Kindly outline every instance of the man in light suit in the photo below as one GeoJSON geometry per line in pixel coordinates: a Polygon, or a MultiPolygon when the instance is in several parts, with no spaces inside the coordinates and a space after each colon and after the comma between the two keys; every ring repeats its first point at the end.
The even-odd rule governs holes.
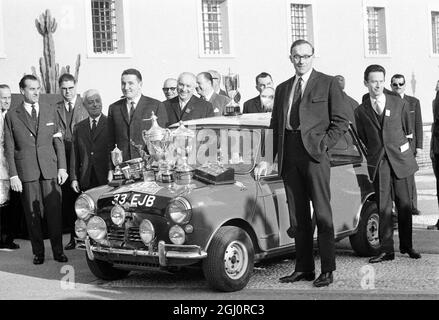
{"type": "Polygon", "coordinates": [[[107,183],[108,166],[109,162],[107,122],[107,117],[102,114],[102,100],[98,90],[87,90],[83,96],[83,106],[88,110],[89,117],[80,122],[75,128],[73,135],[73,147],[70,160],[70,172],[71,188],[77,193],[102,185],[107,183]]]}
{"type": "Polygon", "coordinates": [[[249,100],[244,103],[243,112],[244,113],[254,113],[269,112],[272,110],[267,110],[261,103],[261,94],[263,90],[267,87],[272,87],[274,86],[272,78],[270,74],[265,72],[263,72],[256,76],[256,89],[259,93],[259,95],[249,100]]]}
{"type": "MultiPolygon", "coordinates": [[[[153,112],[158,118],[158,123],[161,127],[165,127],[168,121],[166,110],[161,102],[155,99],[142,95],[142,75],[137,69],[126,69],[121,76],[121,87],[124,98],[110,105],[108,113],[108,150],[109,154],[116,146],[122,151],[123,161],[141,157],[138,150],[131,143],[132,140],[137,145],[144,145],[142,134],[142,130],[149,130],[152,124],[151,119],[153,112]]],[[[113,171],[109,169],[108,178],[110,182],[113,178],[113,171]]],[[[109,163],[110,168],[113,168],[113,164],[109,163]]]]}
{"type": "MultiPolygon", "coordinates": [[[[274,156],[278,155],[278,168],[284,182],[289,210],[291,225],[288,231],[289,236],[295,238],[296,252],[296,260],[295,271],[290,275],[280,278],[281,282],[311,281],[315,279],[315,271],[313,252],[313,233],[310,203],[311,200],[317,224],[319,251],[321,259],[321,275],[312,283],[317,287],[327,286],[333,282],[333,272],[336,268],[334,231],[330,201],[330,161],[328,152],[349,129],[348,112],[352,112],[349,107],[335,78],[314,70],[312,66],[314,53],[313,45],[305,40],[297,40],[291,46],[290,59],[295,69],[295,76],[279,85],[276,89],[270,126],[273,130],[273,148],[274,156]]],[[[267,171],[267,163],[262,161],[254,171],[257,179],[267,171]]]]}
{"type": "MultiPolygon", "coordinates": [[[[59,86],[63,100],[58,102],[56,106],[59,122],[58,126],[63,134],[64,143],[67,162],[67,172],[70,172],[69,163],[70,155],[72,148],[72,136],[75,125],[87,117],[87,112],[83,106],[81,97],[77,93],[77,81],[73,75],[66,73],[59,78],[59,86]]],[[[74,204],[76,200],[77,196],[70,187],[71,181],[69,178],[66,183],[62,185],[62,212],[65,223],[71,235],[69,243],[63,248],[66,250],[71,250],[75,248],[75,234],[74,227],[76,216],[74,209],[74,204]]]]}
{"type": "Polygon", "coordinates": [[[183,72],[178,78],[177,91],[178,89],[178,96],[165,102],[165,105],[168,117],[168,126],[169,126],[180,121],[192,120],[202,118],[211,117],[215,116],[213,107],[211,103],[195,96],[194,93],[196,86],[196,77],[193,73],[183,72]]]}
{"type": "Polygon", "coordinates": [[[57,125],[58,121],[55,108],[49,105],[39,104],[40,83],[34,75],[24,75],[19,84],[20,90],[24,98],[23,103],[7,113],[6,117],[5,140],[5,152],[9,167],[10,182],[12,190],[21,192],[21,196],[28,230],[34,256],[33,264],[44,264],[44,246],[42,226],[43,220],[47,222],[54,259],[59,262],[68,262],[67,257],[63,254],[62,239],[61,192],[60,186],[67,180],[65,151],[62,137],[57,125]]]}
{"type": "Polygon", "coordinates": [[[210,102],[214,108],[214,112],[215,116],[219,116],[224,115],[225,111],[225,107],[230,103],[231,99],[228,97],[215,93],[213,86],[213,80],[211,74],[207,72],[203,72],[197,75],[197,85],[196,90],[203,100],[210,102]]]}
{"type": "Polygon", "coordinates": [[[392,200],[395,200],[398,216],[398,225],[400,244],[400,252],[409,254],[411,258],[417,259],[421,257],[412,247],[412,211],[411,190],[408,185],[411,177],[418,169],[408,138],[412,133],[411,121],[409,113],[409,107],[406,101],[395,96],[383,93],[385,78],[385,69],[379,65],[369,65],[364,72],[364,84],[368,88],[370,97],[357,108],[355,112],[356,123],[359,136],[367,149],[367,158],[369,177],[373,182],[379,214],[379,234],[381,246],[381,253],[377,256],[370,259],[369,263],[376,263],[393,260],[394,256],[392,209],[392,200]]]}
{"type": "MultiPolygon", "coordinates": [[[[423,147],[423,127],[422,116],[421,112],[420,101],[416,98],[405,94],[406,87],[406,83],[404,75],[398,74],[394,74],[391,79],[391,83],[392,91],[397,94],[403,99],[407,101],[409,108],[410,118],[412,122],[413,135],[410,140],[410,145],[411,149],[414,154],[415,158],[421,151],[423,147]]],[[[420,212],[417,208],[417,192],[415,180],[413,174],[413,179],[410,181],[412,193],[413,209],[413,214],[419,216],[420,212]]]]}

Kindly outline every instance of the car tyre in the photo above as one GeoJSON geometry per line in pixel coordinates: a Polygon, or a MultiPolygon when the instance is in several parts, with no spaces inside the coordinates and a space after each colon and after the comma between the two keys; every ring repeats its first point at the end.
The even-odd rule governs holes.
{"type": "Polygon", "coordinates": [[[254,250],[252,242],[248,234],[243,229],[232,226],[225,226],[220,228],[213,238],[207,251],[207,257],[202,264],[203,273],[207,281],[211,287],[219,291],[230,292],[241,290],[247,285],[253,271],[254,261],[254,250]]]}
{"type": "Polygon", "coordinates": [[[105,280],[116,280],[121,279],[127,277],[130,271],[115,268],[108,262],[95,259],[94,260],[90,260],[86,252],[86,258],[87,264],[90,270],[94,275],[100,279],[105,280]]]}
{"type": "Polygon", "coordinates": [[[373,201],[367,201],[363,207],[361,212],[360,219],[357,229],[357,232],[349,238],[352,247],[356,254],[360,256],[367,257],[378,255],[380,253],[379,228],[379,215],[376,203],[373,201]]]}

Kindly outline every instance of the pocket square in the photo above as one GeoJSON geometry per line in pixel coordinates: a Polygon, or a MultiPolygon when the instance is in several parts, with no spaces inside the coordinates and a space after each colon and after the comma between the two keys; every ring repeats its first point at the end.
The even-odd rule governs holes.
{"type": "Polygon", "coordinates": [[[47,122],[46,126],[52,126],[55,124],[52,122],[48,123],[47,122]]]}
{"type": "Polygon", "coordinates": [[[215,108],[214,113],[220,112],[219,111],[219,109],[217,108],[215,108]]]}
{"type": "Polygon", "coordinates": [[[406,143],[401,146],[400,147],[400,151],[403,152],[407,151],[409,148],[409,142],[406,143]]]}
{"type": "Polygon", "coordinates": [[[63,136],[61,132],[57,132],[57,133],[53,135],[53,138],[62,138],[62,136],[63,136]]]}

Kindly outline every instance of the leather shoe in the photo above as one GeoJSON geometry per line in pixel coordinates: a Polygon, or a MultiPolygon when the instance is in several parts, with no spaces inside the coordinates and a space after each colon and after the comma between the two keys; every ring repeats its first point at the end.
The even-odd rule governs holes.
{"type": "Polygon", "coordinates": [[[75,240],[72,239],[64,248],[64,250],[71,250],[75,249],[75,240]]]}
{"type": "Polygon", "coordinates": [[[401,254],[406,254],[406,253],[408,254],[410,258],[414,259],[418,259],[421,258],[421,255],[413,249],[406,250],[402,249],[400,250],[401,254]]]}
{"type": "Polygon", "coordinates": [[[381,262],[394,260],[395,255],[393,254],[395,253],[382,253],[377,256],[373,257],[369,260],[369,263],[379,263],[381,262]]]}
{"type": "Polygon", "coordinates": [[[33,259],[33,264],[38,265],[43,264],[44,262],[44,256],[41,256],[35,255],[33,259]]]}
{"type": "Polygon", "coordinates": [[[63,263],[68,261],[68,259],[63,253],[55,256],[54,255],[54,260],[59,262],[63,263]]]}
{"type": "Polygon", "coordinates": [[[0,244],[0,249],[9,249],[13,250],[21,248],[20,247],[19,245],[13,242],[8,243],[0,244]]]}
{"type": "Polygon", "coordinates": [[[319,277],[313,282],[313,285],[316,287],[320,287],[327,286],[332,283],[333,283],[333,276],[332,272],[328,272],[324,273],[321,273],[319,277]]]}
{"type": "Polygon", "coordinates": [[[291,274],[292,275],[282,277],[280,278],[280,282],[283,283],[292,283],[298,281],[304,280],[307,281],[311,281],[315,279],[315,272],[296,272],[296,271],[291,274]]]}

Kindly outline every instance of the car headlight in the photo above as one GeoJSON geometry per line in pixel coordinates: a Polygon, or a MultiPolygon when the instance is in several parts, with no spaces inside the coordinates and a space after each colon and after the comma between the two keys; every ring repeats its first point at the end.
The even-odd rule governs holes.
{"type": "Polygon", "coordinates": [[[87,235],[87,226],[84,220],[78,219],[77,219],[75,223],[75,232],[78,238],[83,239],[85,239],[87,235]]]}
{"type": "Polygon", "coordinates": [[[77,199],[75,203],[75,210],[76,214],[79,219],[87,220],[91,215],[95,214],[96,208],[95,204],[93,200],[90,196],[85,193],[82,193],[77,199]]]}
{"type": "Polygon", "coordinates": [[[105,239],[107,232],[107,227],[105,222],[101,217],[95,216],[89,220],[89,221],[87,225],[87,232],[88,234],[92,239],[97,241],[105,239]]]}
{"type": "Polygon", "coordinates": [[[182,245],[185,241],[185,233],[183,229],[183,228],[178,225],[174,225],[174,226],[170,228],[169,233],[169,238],[173,244],[182,245]]]}
{"type": "Polygon", "coordinates": [[[110,214],[112,222],[116,225],[120,227],[124,222],[126,217],[126,213],[124,209],[119,205],[115,205],[112,209],[110,214]]]}
{"type": "Polygon", "coordinates": [[[179,224],[186,224],[190,221],[192,214],[192,208],[188,200],[184,199],[186,198],[177,197],[177,198],[170,202],[167,208],[167,211],[170,218],[174,223],[179,224]]]}
{"type": "Polygon", "coordinates": [[[147,245],[151,243],[155,237],[155,230],[153,225],[149,220],[145,219],[141,222],[141,223],[139,227],[139,233],[143,243],[147,245]]]}

